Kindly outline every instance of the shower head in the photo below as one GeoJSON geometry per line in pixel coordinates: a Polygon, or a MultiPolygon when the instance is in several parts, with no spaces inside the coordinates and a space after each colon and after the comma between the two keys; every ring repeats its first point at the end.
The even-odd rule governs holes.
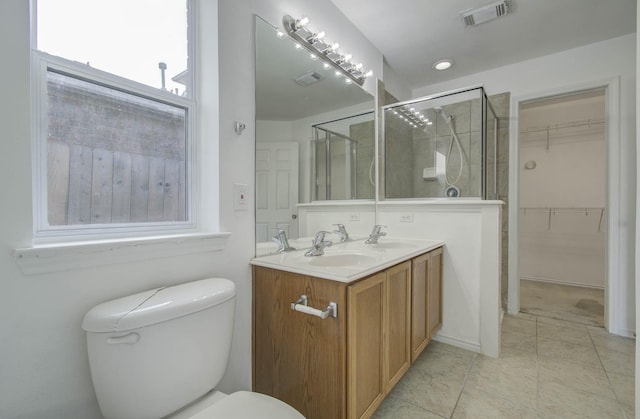
{"type": "Polygon", "coordinates": [[[453,116],[451,115],[446,114],[442,107],[434,107],[434,110],[442,116],[448,124],[453,120],[453,116]]]}

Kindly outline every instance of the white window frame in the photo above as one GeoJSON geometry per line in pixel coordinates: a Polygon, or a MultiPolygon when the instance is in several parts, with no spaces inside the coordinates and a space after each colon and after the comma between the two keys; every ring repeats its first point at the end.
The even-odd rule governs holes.
{"type": "Polygon", "coordinates": [[[199,139],[196,116],[198,112],[196,105],[198,90],[195,74],[196,31],[195,0],[187,0],[188,10],[188,56],[189,80],[187,88],[191,97],[184,97],[63,58],[51,55],[37,50],[37,0],[32,0],[31,35],[31,81],[33,168],[33,210],[34,244],[63,243],[67,242],[172,235],[190,234],[199,231],[198,209],[200,193],[199,181],[200,165],[198,149],[199,139]],[[187,182],[186,186],[185,221],[130,223],[94,224],[52,226],[48,224],[47,195],[47,137],[48,125],[46,109],[47,93],[47,73],[48,69],[131,94],[176,106],[186,109],[186,143],[185,153],[187,182]]]}

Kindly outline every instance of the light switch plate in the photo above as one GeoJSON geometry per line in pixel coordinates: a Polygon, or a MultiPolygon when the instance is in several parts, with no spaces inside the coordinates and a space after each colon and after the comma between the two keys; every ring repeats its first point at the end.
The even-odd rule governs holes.
{"type": "Polygon", "coordinates": [[[234,211],[248,211],[248,185],[241,183],[233,183],[234,205],[234,211]]]}

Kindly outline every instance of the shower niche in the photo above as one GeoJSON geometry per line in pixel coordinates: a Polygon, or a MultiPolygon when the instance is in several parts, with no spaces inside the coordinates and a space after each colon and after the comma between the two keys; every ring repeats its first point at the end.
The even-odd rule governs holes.
{"type": "Polygon", "coordinates": [[[435,198],[462,198],[497,199],[497,179],[497,118],[482,87],[472,87],[393,104],[382,107],[383,123],[382,152],[384,165],[381,171],[383,195],[387,199],[435,198]]]}

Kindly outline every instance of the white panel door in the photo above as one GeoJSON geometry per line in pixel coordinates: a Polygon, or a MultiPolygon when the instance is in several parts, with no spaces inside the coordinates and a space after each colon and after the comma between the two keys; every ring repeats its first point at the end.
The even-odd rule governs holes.
{"type": "Polygon", "coordinates": [[[292,142],[279,142],[275,143],[258,143],[256,147],[256,242],[269,241],[275,234],[275,229],[285,229],[289,238],[297,238],[298,234],[297,214],[298,192],[298,143],[292,142]]]}

